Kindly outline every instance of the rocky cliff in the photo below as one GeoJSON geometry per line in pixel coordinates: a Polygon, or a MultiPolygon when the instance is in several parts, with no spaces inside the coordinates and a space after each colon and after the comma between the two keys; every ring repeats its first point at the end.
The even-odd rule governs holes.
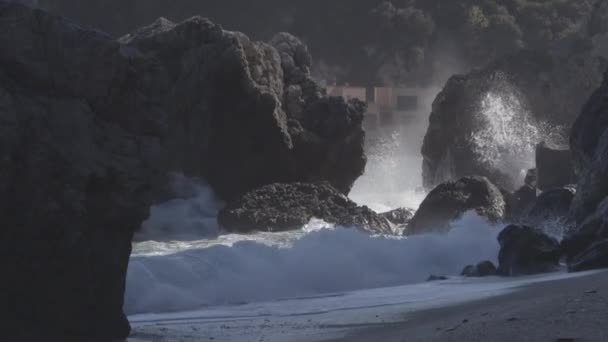
{"type": "Polygon", "coordinates": [[[228,31],[199,16],[178,24],[162,19],[117,41],[102,32],[84,28],[39,10],[0,1],[0,102],[0,220],[4,225],[0,246],[4,270],[0,294],[0,325],[4,336],[27,335],[115,338],[127,336],[130,328],[122,310],[125,275],[133,232],[148,215],[150,205],[166,196],[167,173],[174,171],[205,178],[225,200],[257,186],[279,181],[327,181],[345,194],[364,169],[362,118],[364,109],[361,103],[325,98],[308,73],[310,58],[304,45],[290,35],[280,35],[270,44],[252,41],[242,34],[228,31]]]}

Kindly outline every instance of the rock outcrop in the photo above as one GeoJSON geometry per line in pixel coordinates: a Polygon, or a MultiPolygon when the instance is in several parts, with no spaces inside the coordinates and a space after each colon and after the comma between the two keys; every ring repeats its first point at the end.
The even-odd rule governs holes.
{"type": "Polygon", "coordinates": [[[408,225],[407,234],[418,234],[434,232],[445,232],[451,230],[451,222],[460,218],[465,213],[472,210],[481,216],[486,218],[491,222],[496,222],[504,218],[506,211],[506,204],[501,191],[486,178],[474,176],[476,177],[466,177],[454,182],[447,182],[438,186],[429,193],[408,225]]]}
{"type": "Polygon", "coordinates": [[[424,186],[430,189],[444,181],[457,179],[470,175],[486,176],[495,184],[510,191],[516,190],[521,184],[518,180],[520,169],[530,165],[514,165],[515,161],[522,159],[522,154],[529,154],[533,157],[535,144],[550,132],[545,132],[544,126],[569,127],[576,120],[575,116],[593,91],[601,84],[601,74],[607,64],[603,58],[594,56],[590,49],[582,49],[567,56],[552,56],[547,52],[523,51],[502,59],[480,70],[471,71],[468,75],[451,77],[434,102],[429,125],[422,149],[424,186]]]}
{"type": "Polygon", "coordinates": [[[300,229],[313,218],[321,219],[326,222],[346,227],[356,227],[372,233],[392,233],[391,225],[388,220],[366,207],[361,207],[351,201],[328,183],[278,183],[265,186],[247,193],[228,203],[218,216],[219,223],[228,231],[232,232],[245,233],[256,231],[265,231],[274,232],[300,229]]]}
{"type": "MultiPolygon", "coordinates": [[[[150,205],[166,197],[167,173],[179,170],[187,175],[205,178],[225,200],[250,189],[278,181],[327,181],[345,194],[364,167],[362,119],[364,110],[362,103],[325,98],[307,72],[302,44],[291,50],[252,41],[240,33],[229,32],[199,16],[178,24],[163,19],[117,41],[101,32],[84,28],[41,11],[0,1],[0,47],[0,93],[0,219],[5,226],[0,238],[4,269],[0,295],[0,327],[5,337],[23,335],[94,337],[103,339],[124,338],[129,332],[129,325],[122,311],[125,277],[133,232],[149,214],[150,205]],[[300,104],[299,112],[284,108],[287,93],[300,104]],[[302,87],[301,98],[285,90],[293,85],[302,87]],[[292,56],[294,65],[284,61],[292,56]]],[[[284,35],[273,43],[287,39],[291,45],[299,43],[284,35]]]]}
{"type": "Polygon", "coordinates": [[[568,214],[572,201],[576,193],[576,189],[572,186],[568,186],[561,188],[554,188],[541,193],[527,211],[522,221],[529,225],[540,228],[546,225],[556,224],[565,225],[569,218],[568,214]]]}
{"type": "Polygon", "coordinates": [[[504,276],[513,276],[540,273],[555,270],[558,264],[561,254],[560,244],[557,240],[546,235],[539,230],[527,226],[515,225],[510,225],[499,234],[498,239],[500,245],[498,273],[504,276]]]}
{"type": "Polygon", "coordinates": [[[140,67],[156,69],[153,86],[163,93],[162,104],[169,115],[167,144],[172,152],[168,157],[169,166],[188,175],[202,176],[223,199],[229,199],[260,186],[277,182],[312,181],[328,181],[346,195],[355,181],[363,172],[366,161],[363,149],[364,133],[362,126],[364,104],[356,101],[347,104],[340,98],[325,98],[321,89],[310,77],[310,57],[305,46],[296,38],[287,34],[279,34],[270,42],[275,46],[250,40],[245,35],[226,31],[205,19],[196,17],[178,25],[163,19],[120,39],[124,49],[135,50],[137,56],[147,61],[140,67]]]}
{"type": "Polygon", "coordinates": [[[469,265],[465,267],[461,273],[462,276],[469,277],[480,277],[493,276],[497,274],[497,269],[495,265],[490,261],[486,261],[473,265],[469,265]]]}
{"type": "Polygon", "coordinates": [[[537,188],[542,191],[558,188],[575,182],[573,166],[571,154],[569,148],[555,144],[543,142],[536,147],[537,188]]]}
{"type": "Polygon", "coordinates": [[[608,237],[608,77],[605,77],[604,83],[591,97],[583,109],[572,130],[570,144],[576,175],[578,180],[577,191],[570,208],[570,215],[577,225],[566,237],[563,242],[564,251],[568,259],[572,271],[594,268],[608,267],[608,263],[605,257],[604,242],[608,237]]]}

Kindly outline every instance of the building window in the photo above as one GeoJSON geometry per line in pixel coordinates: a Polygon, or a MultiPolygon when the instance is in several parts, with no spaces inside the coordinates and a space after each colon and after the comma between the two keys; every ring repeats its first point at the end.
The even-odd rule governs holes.
{"type": "Polygon", "coordinates": [[[418,109],[418,100],[417,96],[398,96],[397,99],[397,110],[402,111],[414,111],[418,109]]]}

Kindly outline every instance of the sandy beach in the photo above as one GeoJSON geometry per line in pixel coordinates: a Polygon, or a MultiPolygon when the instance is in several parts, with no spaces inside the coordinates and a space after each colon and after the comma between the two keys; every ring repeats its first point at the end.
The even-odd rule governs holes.
{"type": "Polygon", "coordinates": [[[557,342],[580,341],[608,341],[608,271],[577,278],[545,282],[526,286],[515,292],[500,296],[450,307],[425,311],[404,316],[403,323],[356,331],[339,341],[473,341],[552,341],[557,342]]]}

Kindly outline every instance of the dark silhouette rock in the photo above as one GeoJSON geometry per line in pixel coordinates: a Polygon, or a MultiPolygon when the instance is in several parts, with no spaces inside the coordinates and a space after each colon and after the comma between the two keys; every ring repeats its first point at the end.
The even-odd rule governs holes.
{"type": "MultiPolygon", "coordinates": [[[[208,20],[196,17],[179,24],[162,19],[117,41],[98,31],[87,29],[41,11],[0,1],[0,47],[0,93],[0,219],[5,226],[0,239],[5,280],[0,287],[0,324],[4,337],[24,335],[75,337],[85,341],[91,336],[107,340],[127,337],[130,324],[122,312],[126,270],[131,249],[131,236],[149,214],[150,205],[167,197],[168,172],[181,171],[187,175],[205,178],[224,199],[258,186],[283,180],[327,180],[344,194],[365,167],[362,123],[364,107],[360,102],[347,103],[338,98],[326,99],[307,73],[303,46],[298,47],[278,51],[269,44],[251,41],[243,34],[225,31],[208,20]],[[286,84],[302,86],[301,114],[284,109],[286,84]],[[300,78],[284,63],[292,54],[300,78]]],[[[369,213],[361,208],[359,219],[369,213]]]]}
{"type": "Polygon", "coordinates": [[[523,220],[526,224],[537,227],[544,227],[544,225],[559,224],[565,224],[568,218],[569,209],[577,190],[572,186],[568,186],[561,188],[555,188],[546,191],[539,195],[527,211],[523,220]]]}
{"type": "Polygon", "coordinates": [[[486,178],[474,176],[476,177],[466,177],[454,182],[447,182],[438,186],[429,193],[408,225],[407,234],[418,234],[436,232],[448,232],[451,228],[451,222],[460,218],[466,212],[471,210],[492,222],[496,222],[502,219],[506,212],[506,204],[501,191],[486,178]]]}
{"type": "Polygon", "coordinates": [[[254,231],[267,231],[274,232],[300,229],[313,218],[321,219],[326,222],[346,227],[356,227],[372,233],[392,233],[391,226],[387,220],[366,207],[360,207],[327,183],[278,183],[265,186],[247,193],[232,201],[220,212],[218,219],[220,224],[227,230],[233,232],[246,233],[254,231]]]}
{"type": "Polygon", "coordinates": [[[588,248],[596,242],[608,239],[608,198],[600,204],[595,212],[587,217],[583,222],[577,224],[577,226],[568,234],[566,236],[562,242],[562,247],[569,262],[575,259],[580,255],[584,254],[587,248],[588,248]]]}
{"type": "Polygon", "coordinates": [[[568,266],[568,270],[574,272],[597,269],[608,268],[608,239],[607,239],[594,242],[581,253],[569,260],[568,266]]]}
{"type": "Polygon", "coordinates": [[[495,265],[490,261],[485,261],[475,265],[469,265],[465,267],[461,273],[462,276],[469,277],[481,277],[492,276],[497,274],[497,269],[495,265]]]}
{"type": "Polygon", "coordinates": [[[422,149],[424,186],[429,189],[445,181],[472,175],[486,176],[497,186],[513,191],[520,186],[519,171],[527,165],[511,165],[521,158],[522,153],[533,154],[535,145],[542,134],[528,128],[539,122],[545,122],[551,126],[570,127],[581,107],[601,82],[600,76],[606,65],[603,59],[594,57],[589,50],[563,56],[553,56],[548,52],[522,50],[516,54],[500,59],[481,69],[462,75],[452,77],[434,101],[428,128],[422,149]],[[501,136],[506,131],[494,130],[496,125],[490,122],[498,115],[514,115],[504,119],[508,121],[501,129],[512,131],[507,137],[501,136]],[[510,141],[509,135],[526,136],[527,141],[510,141]],[[501,113],[501,108],[515,108],[513,113],[501,113]],[[500,108],[493,107],[496,102],[500,108]]]}
{"type": "Polygon", "coordinates": [[[445,276],[430,275],[427,279],[426,281],[428,282],[439,281],[448,280],[449,278],[445,276]]]}
{"type": "Polygon", "coordinates": [[[537,188],[543,191],[565,186],[574,182],[574,173],[572,159],[570,151],[568,147],[543,142],[537,146],[536,151],[537,183],[537,188]]]}
{"type": "Polygon", "coordinates": [[[287,34],[277,35],[272,41],[273,46],[265,43],[252,41],[244,34],[225,31],[206,19],[196,17],[179,24],[162,19],[120,39],[124,49],[131,48],[147,59],[148,63],[160,70],[153,85],[161,89],[166,96],[163,100],[169,115],[167,143],[172,152],[168,156],[169,167],[183,172],[189,176],[201,176],[211,185],[221,198],[228,200],[249,190],[271,183],[301,181],[328,181],[346,195],[355,181],[363,172],[366,162],[363,147],[365,135],[362,126],[365,105],[356,101],[346,103],[342,98],[325,98],[321,89],[310,77],[310,57],[305,46],[296,38],[287,34]]]}
{"type": "Polygon", "coordinates": [[[505,276],[513,276],[548,272],[554,270],[558,265],[561,254],[559,242],[555,239],[550,237],[538,230],[527,226],[517,225],[510,225],[499,234],[498,239],[500,246],[498,274],[505,276]]]}
{"type": "Polygon", "coordinates": [[[603,267],[605,241],[608,237],[608,79],[605,75],[604,83],[591,97],[583,109],[572,130],[570,142],[575,171],[578,180],[577,191],[570,208],[570,215],[575,223],[575,227],[569,231],[562,243],[569,265],[570,270],[574,271],[599,267],[603,267]]]}

